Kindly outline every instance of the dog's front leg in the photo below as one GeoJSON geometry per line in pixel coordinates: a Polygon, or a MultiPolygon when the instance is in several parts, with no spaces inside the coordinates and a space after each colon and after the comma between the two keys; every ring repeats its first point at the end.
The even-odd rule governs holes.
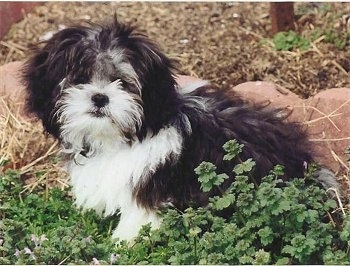
{"type": "Polygon", "coordinates": [[[143,225],[151,224],[152,229],[158,228],[161,222],[161,220],[158,216],[156,212],[151,210],[147,210],[138,206],[134,201],[131,205],[120,209],[121,214],[119,223],[117,227],[113,233],[112,238],[120,241],[125,240],[129,242],[130,241],[137,236],[139,231],[143,225]]]}

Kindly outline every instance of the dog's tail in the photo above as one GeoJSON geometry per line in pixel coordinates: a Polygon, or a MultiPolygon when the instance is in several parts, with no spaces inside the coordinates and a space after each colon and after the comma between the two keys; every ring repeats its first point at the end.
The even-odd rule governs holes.
{"type": "Polygon", "coordinates": [[[329,191],[331,188],[334,192],[334,190],[339,191],[340,187],[340,185],[337,180],[335,174],[330,170],[324,167],[321,167],[319,170],[315,171],[314,175],[316,179],[320,182],[325,189],[329,191]]]}

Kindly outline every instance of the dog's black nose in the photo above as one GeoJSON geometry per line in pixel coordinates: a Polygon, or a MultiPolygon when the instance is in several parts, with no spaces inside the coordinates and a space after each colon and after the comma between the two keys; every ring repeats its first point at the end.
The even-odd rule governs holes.
{"type": "Polygon", "coordinates": [[[93,101],[95,106],[99,108],[103,107],[109,103],[109,99],[107,95],[103,94],[96,94],[92,96],[91,99],[93,101]]]}

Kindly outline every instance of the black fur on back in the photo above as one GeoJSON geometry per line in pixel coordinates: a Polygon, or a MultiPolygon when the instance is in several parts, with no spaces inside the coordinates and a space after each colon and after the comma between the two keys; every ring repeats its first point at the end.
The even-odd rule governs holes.
{"type": "MultiPolygon", "coordinates": [[[[140,203],[147,208],[156,208],[163,202],[169,201],[179,208],[186,208],[189,202],[194,202],[199,205],[206,205],[209,195],[201,191],[194,169],[203,161],[214,163],[217,167],[217,173],[226,173],[231,177],[223,183],[223,187],[227,187],[234,180],[233,165],[252,157],[257,163],[253,173],[254,182],[259,183],[264,176],[277,164],[283,165],[285,169],[284,179],[303,177],[305,162],[309,163],[312,159],[310,148],[305,132],[299,124],[285,121],[286,116],[281,116],[281,110],[271,108],[265,104],[256,104],[250,103],[237,96],[233,91],[224,91],[210,86],[206,86],[196,90],[188,95],[184,95],[182,99],[182,105],[178,112],[178,117],[174,119],[172,123],[182,134],[185,140],[181,157],[176,164],[169,164],[159,168],[149,182],[141,185],[134,193],[140,203]],[[223,157],[225,153],[222,147],[230,139],[235,139],[244,146],[243,151],[235,161],[224,161],[223,157]],[[188,129],[183,121],[183,115],[187,116],[191,124],[192,134],[187,134],[188,129]]],[[[219,193],[215,190],[211,195],[219,193]]]]}

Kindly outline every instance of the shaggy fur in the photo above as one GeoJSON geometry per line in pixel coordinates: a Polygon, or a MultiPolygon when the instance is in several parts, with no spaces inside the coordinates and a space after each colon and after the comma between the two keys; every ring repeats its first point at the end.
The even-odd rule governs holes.
{"type": "Polygon", "coordinates": [[[232,172],[233,162],[223,161],[223,143],[234,138],[245,146],[239,159],[253,158],[257,163],[252,177],[257,182],[277,164],[285,165],[285,179],[303,176],[304,164],[313,161],[305,134],[297,123],[287,123],[279,110],[272,109],[265,105],[251,104],[238,97],[231,91],[219,90],[206,83],[200,83],[198,87],[178,88],[174,78],[175,62],[162,53],[156,44],[143,35],[135,32],[133,28],[115,21],[104,25],[73,26],[60,31],[47,41],[38,46],[32,57],[28,60],[24,69],[24,79],[28,94],[27,108],[42,121],[46,131],[59,139],[67,158],[67,169],[70,175],[77,205],[86,208],[91,208],[104,215],[110,215],[120,211],[120,222],[113,234],[114,238],[130,240],[135,236],[142,225],[150,222],[156,228],[160,222],[156,212],[159,207],[170,204],[184,210],[191,202],[201,206],[206,205],[210,195],[201,191],[194,169],[204,160],[216,164],[218,174],[223,172],[231,176],[222,186],[227,187],[235,178],[232,172]]]}

